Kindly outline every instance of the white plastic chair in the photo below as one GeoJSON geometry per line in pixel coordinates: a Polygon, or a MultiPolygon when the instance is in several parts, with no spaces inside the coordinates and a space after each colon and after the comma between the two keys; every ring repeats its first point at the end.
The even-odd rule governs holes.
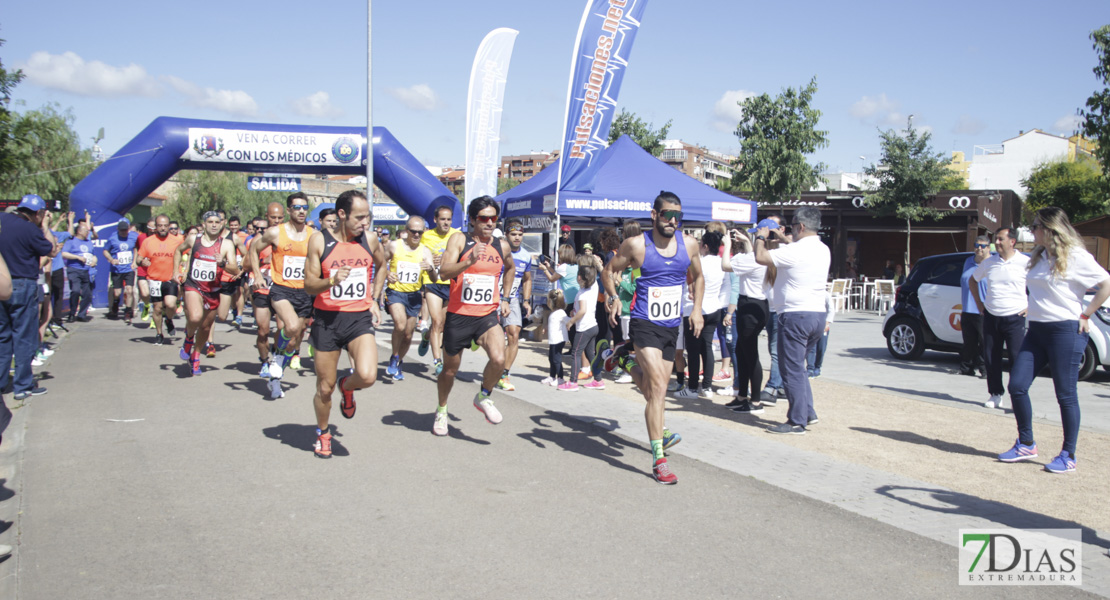
{"type": "Polygon", "coordinates": [[[884,311],[884,304],[889,308],[895,300],[896,291],[894,281],[890,279],[879,279],[875,281],[875,291],[876,299],[875,304],[878,314],[882,315],[884,311]]]}
{"type": "Polygon", "coordinates": [[[846,279],[833,279],[832,286],[830,292],[834,307],[834,312],[839,312],[846,309],[848,300],[847,290],[850,280],[846,279]]]}

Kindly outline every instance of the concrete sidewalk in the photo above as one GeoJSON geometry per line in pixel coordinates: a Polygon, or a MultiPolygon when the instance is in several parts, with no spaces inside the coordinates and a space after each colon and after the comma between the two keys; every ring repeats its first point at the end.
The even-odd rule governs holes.
{"type": "MultiPolygon", "coordinates": [[[[880,470],[869,469],[723,424],[692,411],[669,412],[668,424],[686,438],[672,455],[681,485],[665,489],[651,481],[641,406],[622,391],[564,394],[517,376],[517,392],[495,395],[506,422],[492,427],[469,404],[477,386],[470,381],[485,359],[477,353],[464,353],[464,372],[452,395],[452,436],[443,440],[430,435],[435,383],[414,355],[405,382],[384,382],[358,394],[360,412],[348,423],[335,411],[335,457],[328,462],[313,458],[312,373],[290,376],[286,399],[265,401],[249,334],[223,333],[218,341],[231,342],[198,378],[188,378],[174,346],[151,347],[147,331],[97,319],[74,332],[47,366],[50,393],[21,408],[0,449],[0,459],[16,468],[4,485],[16,495],[5,501],[0,489],[0,518],[18,522],[0,541],[19,545],[15,556],[0,567],[0,597],[43,598],[159,597],[305,597],[317,592],[373,597],[630,597],[660,593],[681,597],[936,597],[940,595],[1033,596],[1021,588],[966,588],[957,586],[957,529],[1002,524],[1018,528],[1072,525],[880,470]]],[[[1107,595],[1106,557],[1095,544],[1084,549],[1084,590],[1107,595]]],[[[1041,588],[1036,596],[1082,596],[1077,589],[1041,588]]],[[[1087,530],[1086,540],[1105,544],[1096,531],[1087,530]]]]}

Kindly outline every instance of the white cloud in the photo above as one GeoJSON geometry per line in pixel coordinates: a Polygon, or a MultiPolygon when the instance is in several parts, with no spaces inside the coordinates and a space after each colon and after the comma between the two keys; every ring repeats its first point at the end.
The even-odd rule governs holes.
{"type": "Polygon", "coordinates": [[[986,130],[986,124],[982,121],[966,114],[960,116],[957,122],[951,132],[958,135],[978,135],[986,130]]]}
{"type": "Polygon", "coordinates": [[[864,123],[884,127],[905,127],[906,117],[899,111],[900,103],[888,97],[884,92],[875,97],[864,96],[850,106],[850,114],[864,123]]]}
{"type": "Polygon", "coordinates": [[[733,132],[741,120],[742,114],[742,109],[740,105],[746,99],[757,96],[757,93],[745,90],[728,90],[714,103],[712,126],[719,131],[728,132],[733,132]]]}
{"type": "Polygon", "coordinates": [[[109,65],[99,61],[86,61],[74,52],[66,52],[56,56],[43,50],[32,54],[26,65],[22,67],[29,81],[37,85],[85,96],[113,97],[126,96],[157,97],[161,92],[161,87],[155,79],[146,72],[144,68],[133,63],[121,67],[109,65]]]}
{"type": "Polygon", "coordinates": [[[439,101],[436,94],[432,88],[426,84],[417,84],[406,88],[387,88],[386,92],[398,100],[409,109],[419,111],[432,111],[439,107],[439,101]]]}
{"type": "Polygon", "coordinates": [[[302,116],[321,118],[335,118],[343,115],[344,111],[331,103],[329,94],[324,91],[319,91],[308,96],[294,100],[292,104],[294,112],[302,116]]]}
{"type": "Polygon", "coordinates": [[[211,109],[237,116],[255,116],[258,111],[258,106],[254,99],[247,93],[241,90],[221,90],[209,87],[203,87],[175,76],[162,76],[164,80],[176,91],[186,97],[188,103],[194,106],[211,109]]]}
{"type": "Polygon", "coordinates": [[[1072,135],[1079,129],[1083,122],[1083,118],[1075,114],[1066,115],[1058,119],[1053,126],[1053,131],[1066,135],[1072,135]]]}

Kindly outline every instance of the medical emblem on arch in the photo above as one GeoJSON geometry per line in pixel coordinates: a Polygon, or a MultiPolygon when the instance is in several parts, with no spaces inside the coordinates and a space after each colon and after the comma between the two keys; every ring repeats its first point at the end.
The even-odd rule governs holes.
{"type": "Polygon", "coordinates": [[[336,140],[332,147],[333,157],[339,162],[345,164],[351,163],[358,158],[359,150],[359,145],[352,138],[344,136],[336,140]]]}
{"type": "Polygon", "coordinates": [[[193,145],[193,151],[207,158],[213,158],[221,154],[224,149],[224,145],[222,139],[213,135],[203,135],[195,139],[193,145]]]}

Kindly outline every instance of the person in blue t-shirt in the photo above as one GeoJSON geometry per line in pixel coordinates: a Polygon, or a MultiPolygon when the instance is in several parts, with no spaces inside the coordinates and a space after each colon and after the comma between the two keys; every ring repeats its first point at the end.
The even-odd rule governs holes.
{"type": "Polygon", "coordinates": [[[138,233],[130,229],[130,220],[123,218],[118,221],[116,234],[108,236],[103,254],[110,263],[110,304],[107,317],[111,319],[117,319],[121,293],[125,307],[124,320],[130,326],[134,313],[134,298],[133,293],[136,275],[134,266],[137,249],[137,243],[138,233]]]}
{"type": "Polygon", "coordinates": [[[90,269],[95,266],[97,262],[92,241],[88,239],[89,235],[89,225],[82,221],[77,226],[74,237],[68,240],[63,246],[62,255],[65,260],[65,266],[70,287],[69,314],[68,321],[72,322],[76,320],[84,322],[91,320],[87,314],[92,298],[92,283],[90,277],[90,269]]]}
{"type": "MultiPolygon", "coordinates": [[[[954,373],[971,376],[985,376],[983,345],[983,331],[982,316],[979,311],[978,306],[971,294],[969,283],[971,277],[977,266],[991,254],[989,236],[981,235],[976,238],[974,254],[965,261],[961,278],[961,296],[962,310],[960,318],[960,327],[962,335],[962,348],[960,354],[960,367],[954,373]]],[[[985,280],[979,282],[980,297],[986,297],[987,282],[985,280]]]]}
{"type": "Polygon", "coordinates": [[[515,267],[515,276],[510,295],[510,314],[503,321],[507,339],[507,344],[504,369],[497,387],[504,390],[515,390],[515,386],[509,380],[510,370],[518,352],[519,338],[523,323],[523,315],[531,313],[532,276],[532,254],[522,247],[524,229],[522,221],[513,217],[505,222],[505,238],[509,244],[515,267]]]}

